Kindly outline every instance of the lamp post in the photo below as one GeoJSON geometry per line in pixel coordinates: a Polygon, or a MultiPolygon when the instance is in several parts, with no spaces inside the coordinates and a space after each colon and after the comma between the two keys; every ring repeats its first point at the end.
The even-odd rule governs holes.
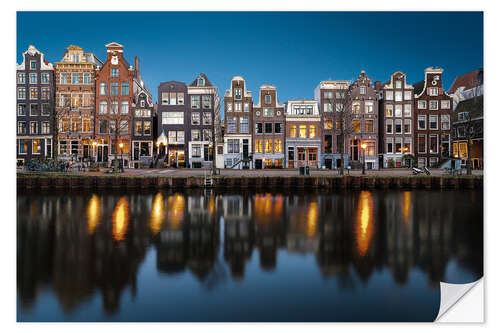
{"type": "Polygon", "coordinates": [[[365,175],[365,151],[367,147],[367,145],[364,141],[361,145],[362,150],[363,154],[362,155],[363,159],[362,164],[362,175],[365,175]]]}
{"type": "Polygon", "coordinates": [[[93,155],[92,153],[93,157],[92,155],[92,162],[93,162],[97,159],[96,152],[96,147],[97,143],[94,139],[92,142],[93,155]]]}
{"type": "Polygon", "coordinates": [[[120,150],[120,154],[121,168],[123,171],[123,161],[122,157],[123,149],[123,144],[121,141],[119,144],[120,150]]]}

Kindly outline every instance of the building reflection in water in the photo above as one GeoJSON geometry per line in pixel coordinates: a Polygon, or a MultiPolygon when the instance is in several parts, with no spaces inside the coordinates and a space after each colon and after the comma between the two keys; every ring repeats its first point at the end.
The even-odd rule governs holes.
{"type": "Polygon", "coordinates": [[[201,191],[184,193],[116,194],[19,194],[17,202],[17,284],[21,307],[27,308],[37,300],[40,290],[50,285],[65,311],[71,311],[98,291],[102,294],[104,310],[108,313],[118,312],[123,291],[129,288],[134,296],[137,292],[137,273],[148,249],[152,246],[156,252],[156,269],[165,276],[190,271],[204,288],[213,289],[226,282],[227,270],[235,281],[244,279],[246,268],[255,248],[258,252],[261,271],[274,271],[278,265],[278,251],[284,251],[281,261],[294,254],[315,258],[323,278],[338,277],[338,288],[354,288],[358,280],[369,281],[374,270],[387,270],[398,284],[406,284],[411,271],[417,269],[425,273],[430,287],[439,288],[439,281],[446,280],[446,267],[452,258],[463,269],[478,277],[482,276],[482,200],[482,193],[438,192],[371,192],[250,194],[214,193],[201,191]],[[221,222],[225,230],[221,236],[221,222]]]}

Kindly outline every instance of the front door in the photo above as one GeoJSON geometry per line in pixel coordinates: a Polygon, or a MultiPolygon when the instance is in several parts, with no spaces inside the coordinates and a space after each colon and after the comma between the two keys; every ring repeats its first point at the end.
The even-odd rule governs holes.
{"type": "Polygon", "coordinates": [[[103,146],[98,146],[97,149],[97,162],[103,162],[103,146]]]}
{"type": "Polygon", "coordinates": [[[108,146],[103,146],[103,160],[104,162],[108,162],[108,146]]]}
{"type": "Polygon", "coordinates": [[[289,147],[288,150],[288,168],[294,168],[294,149],[293,147],[289,147]]]}
{"type": "Polygon", "coordinates": [[[248,158],[249,152],[249,148],[248,139],[243,139],[243,156],[244,158],[248,158]]]}
{"type": "Polygon", "coordinates": [[[89,156],[89,145],[85,144],[84,146],[83,144],[83,156],[86,160],[89,156]]]}

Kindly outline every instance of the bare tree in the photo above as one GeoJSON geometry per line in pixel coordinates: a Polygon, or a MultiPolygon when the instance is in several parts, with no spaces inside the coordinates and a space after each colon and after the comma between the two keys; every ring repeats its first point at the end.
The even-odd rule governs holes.
{"type": "MultiPolygon", "coordinates": [[[[109,109],[109,132],[113,137],[113,143],[110,142],[110,148],[112,149],[112,153],[114,157],[113,162],[113,171],[114,173],[118,172],[118,154],[119,148],[120,150],[120,155],[122,155],[123,148],[119,147],[119,139],[123,136],[129,136],[131,128],[130,127],[130,119],[131,105],[129,104],[128,108],[128,112],[124,115],[122,108],[119,104],[120,104],[119,92],[112,95],[111,90],[110,93],[106,95],[106,101],[108,105],[109,109]]],[[[129,147],[129,151],[130,149],[133,147],[129,147]]]]}
{"type": "Polygon", "coordinates": [[[340,174],[343,175],[344,173],[345,155],[345,141],[348,136],[352,133],[352,111],[351,113],[352,105],[352,85],[350,85],[344,89],[340,93],[340,99],[336,99],[336,109],[334,110],[335,116],[335,127],[337,135],[337,148],[339,145],[339,141],[341,142],[340,147],[341,159],[340,174]]]}

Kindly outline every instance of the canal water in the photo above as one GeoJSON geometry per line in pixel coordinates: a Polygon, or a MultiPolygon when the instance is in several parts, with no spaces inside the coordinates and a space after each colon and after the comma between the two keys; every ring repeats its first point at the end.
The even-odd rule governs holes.
{"type": "Polygon", "coordinates": [[[178,192],[159,191],[147,193],[91,192],[17,193],[17,321],[433,321],[438,313],[440,301],[439,282],[470,283],[483,275],[483,193],[479,191],[390,191],[303,192],[274,193],[245,191],[231,192],[190,191],[178,192]]]}

